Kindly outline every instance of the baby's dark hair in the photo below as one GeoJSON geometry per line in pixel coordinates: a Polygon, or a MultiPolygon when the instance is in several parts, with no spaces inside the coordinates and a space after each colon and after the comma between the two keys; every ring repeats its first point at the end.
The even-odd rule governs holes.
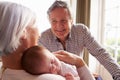
{"type": "Polygon", "coordinates": [[[41,51],[46,48],[42,46],[33,46],[29,48],[24,51],[22,56],[21,63],[22,68],[27,72],[34,75],[39,75],[40,74],[36,68],[38,64],[40,64],[38,65],[42,64],[43,57],[38,55],[43,52],[41,51]],[[42,60],[36,61],[38,58],[42,60]]]}

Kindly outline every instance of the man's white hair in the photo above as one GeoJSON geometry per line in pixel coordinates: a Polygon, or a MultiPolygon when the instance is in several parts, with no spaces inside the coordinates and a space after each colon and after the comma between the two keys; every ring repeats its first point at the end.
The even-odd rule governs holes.
{"type": "Polygon", "coordinates": [[[19,4],[10,2],[0,2],[0,55],[4,55],[9,53],[15,50],[20,44],[20,39],[22,35],[24,30],[25,30],[28,25],[29,27],[30,22],[34,21],[32,20],[35,19],[35,14],[29,9],[19,4]]]}

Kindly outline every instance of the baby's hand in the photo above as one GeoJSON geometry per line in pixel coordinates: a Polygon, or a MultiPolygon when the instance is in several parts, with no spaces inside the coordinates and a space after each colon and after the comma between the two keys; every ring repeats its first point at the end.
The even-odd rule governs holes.
{"type": "Polygon", "coordinates": [[[66,80],[75,80],[75,78],[73,74],[72,73],[69,73],[65,74],[65,76],[66,80]]]}

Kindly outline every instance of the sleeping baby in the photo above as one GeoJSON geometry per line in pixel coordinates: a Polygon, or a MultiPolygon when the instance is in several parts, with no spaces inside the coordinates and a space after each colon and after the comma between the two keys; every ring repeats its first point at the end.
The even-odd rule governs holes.
{"type": "Polygon", "coordinates": [[[63,76],[67,79],[65,80],[80,80],[80,78],[79,77],[75,66],[67,64],[63,62],[58,60],[59,59],[55,57],[54,54],[49,51],[49,50],[42,46],[34,46],[32,47],[31,47],[24,51],[22,58],[21,64],[23,68],[25,71],[34,75],[38,75],[47,73],[58,74],[63,76]]]}

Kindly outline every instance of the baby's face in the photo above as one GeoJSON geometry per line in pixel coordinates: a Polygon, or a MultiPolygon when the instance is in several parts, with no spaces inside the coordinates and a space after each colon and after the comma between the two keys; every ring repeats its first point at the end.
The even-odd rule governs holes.
{"type": "MultiPolygon", "coordinates": [[[[59,74],[60,72],[61,65],[59,60],[49,51],[46,49],[43,50],[43,55],[44,59],[42,65],[43,65],[41,70],[39,71],[42,73],[46,73],[59,74]]],[[[40,66],[41,66],[41,65],[40,64],[40,66]]]]}

